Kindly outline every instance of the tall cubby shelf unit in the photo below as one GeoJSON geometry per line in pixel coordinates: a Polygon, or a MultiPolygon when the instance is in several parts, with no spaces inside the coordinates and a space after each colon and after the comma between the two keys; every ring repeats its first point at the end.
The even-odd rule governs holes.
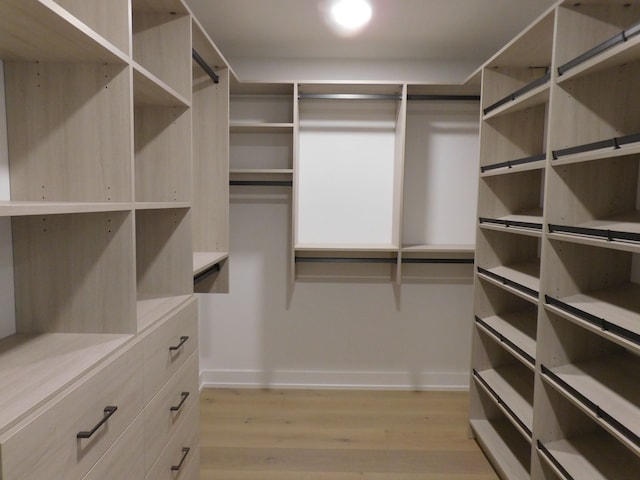
{"type": "Polygon", "coordinates": [[[640,371],[640,264],[639,169],[640,121],[637,114],[638,101],[632,93],[640,65],[640,3],[598,0],[581,2],[559,2],[483,66],[481,140],[470,419],[472,432],[503,478],[565,479],[633,479],[640,470],[640,389],[636,381],[640,371]]]}
{"type": "Polygon", "coordinates": [[[192,230],[194,194],[192,184],[192,132],[201,120],[192,117],[192,15],[181,0],[7,0],[0,3],[0,57],[3,66],[11,198],[0,202],[0,216],[11,225],[16,333],[0,340],[0,479],[143,479],[198,478],[198,395],[197,306],[193,293],[192,230]]]}

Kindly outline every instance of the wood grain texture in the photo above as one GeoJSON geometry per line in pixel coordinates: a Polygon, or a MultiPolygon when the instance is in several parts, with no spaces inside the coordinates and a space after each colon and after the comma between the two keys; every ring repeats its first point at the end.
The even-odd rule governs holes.
{"type": "Polygon", "coordinates": [[[201,393],[201,464],[200,479],[205,480],[219,478],[239,480],[297,479],[340,480],[353,478],[370,479],[492,480],[497,478],[475,443],[468,439],[466,416],[469,396],[462,392],[421,392],[294,390],[241,390],[207,389],[201,393]]]}

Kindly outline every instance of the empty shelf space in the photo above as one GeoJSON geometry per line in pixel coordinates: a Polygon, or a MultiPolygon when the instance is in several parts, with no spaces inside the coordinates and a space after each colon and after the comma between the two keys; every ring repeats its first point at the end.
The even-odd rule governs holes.
{"type": "Polygon", "coordinates": [[[640,459],[628,450],[604,431],[598,431],[593,433],[583,435],[572,438],[558,440],[542,444],[538,441],[538,449],[542,457],[553,468],[559,471],[565,478],[599,480],[632,478],[640,469],[640,459]]]}
{"type": "Polygon", "coordinates": [[[493,105],[485,109],[483,119],[486,120],[501,115],[512,113],[538,105],[547,103],[549,99],[549,83],[550,75],[547,74],[519,90],[493,105]]]}
{"type": "Polygon", "coordinates": [[[640,364],[640,359],[632,354],[624,352],[551,368],[542,365],[543,376],[555,386],[563,390],[570,399],[595,418],[605,427],[640,453],[640,392],[635,381],[640,364]]]}
{"type": "Polygon", "coordinates": [[[0,201],[0,217],[17,216],[63,214],[102,212],[125,211],[133,209],[133,203],[91,203],[69,202],[55,202],[15,201],[0,201]]]}
{"type": "Polygon", "coordinates": [[[535,365],[536,345],[536,330],[537,326],[535,312],[519,311],[514,311],[482,318],[476,317],[476,322],[480,328],[491,335],[498,341],[504,344],[521,358],[528,367],[535,365]]]}
{"type": "Polygon", "coordinates": [[[230,133],[267,133],[271,134],[276,133],[293,133],[293,123],[271,123],[249,122],[231,122],[229,127],[230,133]]]}
{"type": "Polygon", "coordinates": [[[550,233],[557,233],[584,236],[600,239],[605,243],[614,242],[640,242],[640,211],[635,211],[618,214],[604,219],[596,219],[581,223],[577,225],[560,225],[550,224],[549,229],[550,233]]]}
{"type": "Polygon", "coordinates": [[[492,283],[512,288],[521,293],[523,293],[530,297],[538,298],[539,286],[540,282],[539,277],[540,268],[539,261],[535,261],[494,267],[487,269],[478,266],[478,272],[486,278],[490,279],[492,283]]]}
{"type": "Polygon", "coordinates": [[[546,301],[549,309],[567,318],[590,326],[592,331],[616,340],[626,346],[631,346],[636,350],[640,349],[640,305],[637,301],[640,297],[640,285],[633,283],[587,293],[580,293],[557,299],[547,296],[546,301]]]}
{"type": "Polygon", "coordinates": [[[21,0],[0,1],[0,57],[4,60],[17,60],[59,62],[100,62],[125,64],[128,60],[126,55],[75,17],[54,2],[26,2],[21,0]]]}
{"type": "Polygon", "coordinates": [[[44,334],[17,334],[0,340],[0,383],[3,387],[0,391],[0,431],[17,422],[30,410],[46,401],[81,375],[96,365],[132,337],[131,335],[109,334],[91,334],[48,333],[44,334]]]}
{"type": "Polygon", "coordinates": [[[153,298],[139,299],[136,305],[137,315],[138,333],[149,327],[168,313],[180,306],[186,301],[190,299],[192,295],[180,295],[176,296],[158,297],[153,298]]]}
{"type": "Polygon", "coordinates": [[[574,59],[558,67],[559,75],[557,82],[560,83],[583,76],[632,62],[640,59],[640,36],[637,35],[639,28],[638,24],[622,33],[610,38],[598,45],[578,56],[574,59]],[[630,31],[634,32],[631,37],[626,34],[630,31]]]}
{"type": "Polygon", "coordinates": [[[530,439],[533,422],[533,374],[523,376],[523,368],[519,363],[495,368],[478,371],[474,369],[474,376],[479,382],[507,412],[518,428],[523,430],[530,439]]]}
{"type": "Polygon", "coordinates": [[[186,108],[190,106],[190,102],[176,91],[136,62],[132,62],[133,66],[134,104],[137,106],[173,106],[186,108]]]}
{"type": "Polygon", "coordinates": [[[471,419],[470,424],[477,441],[488,456],[496,469],[504,474],[504,478],[519,480],[529,479],[530,446],[524,443],[512,426],[505,420],[487,420],[471,419]]]}
{"type": "Polygon", "coordinates": [[[193,265],[194,277],[208,270],[213,266],[228,258],[229,255],[228,252],[193,252],[193,265]]]}

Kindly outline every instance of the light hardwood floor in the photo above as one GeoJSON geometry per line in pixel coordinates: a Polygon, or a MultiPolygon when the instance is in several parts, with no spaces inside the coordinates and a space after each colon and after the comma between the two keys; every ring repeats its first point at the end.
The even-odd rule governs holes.
{"type": "Polygon", "coordinates": [[[204,389],[201,395],[201,480],[348,480],[352,479],[391,480],[494,480],[498,478],[474,441],[468,438],[468,394],[463,392],[421,392],[296,390],[204,389]]]}

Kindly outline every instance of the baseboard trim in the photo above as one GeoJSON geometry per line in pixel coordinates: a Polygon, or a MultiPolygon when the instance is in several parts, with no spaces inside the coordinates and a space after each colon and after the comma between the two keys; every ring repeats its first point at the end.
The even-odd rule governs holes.
{"type": "Polygon", "coordinates": [[[200,388],[275,388],[298,389],[332,389],[387,390],[438,391],[467,391],[469,387],[469,372],[459,373],[448,373],[374,372],[338,372],[306,371],[275,371],[271,372],[257,371],[238,371],[204,370],[200,372],[200,388]]]}

